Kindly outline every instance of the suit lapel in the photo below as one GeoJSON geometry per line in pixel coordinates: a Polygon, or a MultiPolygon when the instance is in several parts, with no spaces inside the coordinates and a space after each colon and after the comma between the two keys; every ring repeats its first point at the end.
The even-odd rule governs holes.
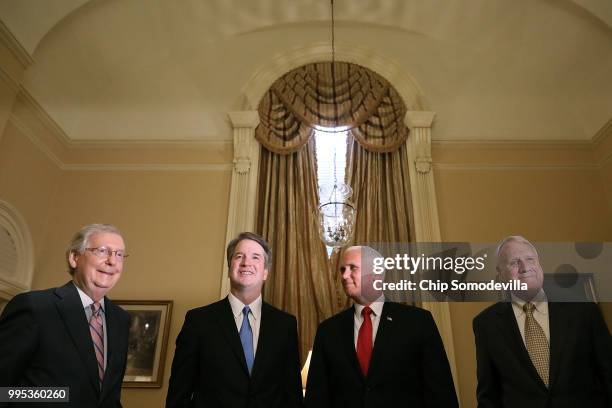
{"type": "Polygon", "coordinates": [[[558,374],[565,339],[566,339],[564,328],[567,327],[568,322],[563,320],[564,316],[566,319],[568,315],[563,309],[565,305],[561,303],[548,302],[549,314],[550,345],[549,380],[549,389],[553,386],[558,374]]]}
{"type": "Polygon", "coordinates": [[[115,310],[114,306],[107,297],[104,302],[105,306],[106,337],[107,339],[106,350],[107,364],[106,364],[100,400],[103,400],[108,392],[118,368],[113,358],[119,347],[120,336],[116,335],[116,333],[119,329],[118,315],[115,310]]]}
{"type": "Polygon", "coordinates": [[[262,361],[270,361],[266,356],[274,348],[272,343],[274,336],[269,333],[274,333],[276,328],[275,323],[272,318],[272,312],[269,307],[265,302],[262,302],[262,308],[260,318],[261,319],[260,324],[257,348],[255,353],[255,357],[252,370],[251,377],[254,380],[264,367],[262,361]]]}
{"type": "Polygon", "coordinates": [[[69,283],[55,290],[57,308],[67,330],[85,366],[92,385],[97,392],[100,392],[97,365],[94,348],[86,317],[81,300],[73,283],[69,283]]]}
{"type": "Polygon", "coordinates": [[[513,353],[519,359],[522,366],[527,368],[533,380],[537,382],[542,388],[547,388],[537,372],[530,358],[519,329],[518,325],[512,306],[512,302],[500,302],[497,306],[497,311],[499,318],[498,327],[503,338],[508,342],[513,353]]]}
{"type": "Polygon", "coordinates": [[[364,379],[358,360],[355,346],[354,329],[355,323],[354,318],[355,308],[354,306],[344,311],[340,317],[340,338],[342,350],[347,353],[347,356],[349,363],[358,374],[359,378],[364,379]]]}
{"type": "Polygon", "coordinates": [[[219,303],[219,309],[217,313],[217,320],[222,332],[236,357],[241,365],[246,375],[248,376],[248,369],[246,364],[246,360],[236,325],[231,306],[227,297],[219,303]]]}
{"type": "Polygon", "coordinates": [[[370,364],[367,377],[370,380],[376,373],[381,354],[386,350],[391,348],[388,346],[389,340],[392,336],[393,324],[392,320],[393,309],[392,304],[385,302],[382,311],[379,321],[377,333],[372,352],[370,364]]]}

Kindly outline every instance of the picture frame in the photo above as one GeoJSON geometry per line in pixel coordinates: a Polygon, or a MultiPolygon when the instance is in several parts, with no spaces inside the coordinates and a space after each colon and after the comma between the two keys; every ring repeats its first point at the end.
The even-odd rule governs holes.
{"type": "Polygon", "coordinates": [[[173,301],[169,300],[117,300],[113,302],[126,311],[131,316],[131,324],[129,332],[127,363],[122,386],[126,388],[158,388],[162,387],[166,353],[172,312],[173,301]]]}

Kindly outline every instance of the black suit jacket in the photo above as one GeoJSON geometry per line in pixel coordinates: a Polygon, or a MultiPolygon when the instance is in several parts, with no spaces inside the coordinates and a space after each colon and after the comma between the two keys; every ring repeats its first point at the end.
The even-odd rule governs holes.
{"type": "Polygon", "coordinates": [[[531,361],[521,336],[511,302],[500,302],[484,310],[472,321],[476,343],[478,384],[477,390],[478,408],[534,408],[538,407],[557,408],[612,408],[612,340],[598,307],[592,303],[549,303],[550,353],[549,388],[543,383],[531,361]]]}
{"type": "Polygon", "coordinates": [[[429,311],[386,301],[383,307],[367,377],[362,376],[354,345],[354,308],[350,308],[321,323],[316,334],[309,372],[305,402],[308,408],[408,407],[413,408],[425,407],[452,408],[458,405],[449,364],[440,335],[429,311]]]}
{"type": "MultiPolygon", "coordinates": [[[[22,386],[27,387],[40,386],[69,387],[69,403],[54,403],[53,407],[89,408],[94,407],[113,408],[121,406],[120,397],[123,376],[125,371],[130,318],[128,314],[108,299],[104,299],[107,336],[107,363],[101,391],[99,383],[96,357],[87,319],[81,300],[73,283],[69,282],[62,287],[19,294],[8,303],[0,318],[0,386],[22,386]]],[[[39,403],[15,403],[16,407],[41,407],[39,403]]]]}
{"type": "Polygon", "coordinates": [[[214,408],[220,407],[243,408],[292,408],[301,406],[302,395],[297,336],[297,323],[295,317],[279,310],[264,302],[262,306],[259,336],[251,377],[249,374],[235,321],[228,297],[215,303],[188,311],[182,329],[177,338],[166,404],[167,408],[191,407],[214,408]]]}

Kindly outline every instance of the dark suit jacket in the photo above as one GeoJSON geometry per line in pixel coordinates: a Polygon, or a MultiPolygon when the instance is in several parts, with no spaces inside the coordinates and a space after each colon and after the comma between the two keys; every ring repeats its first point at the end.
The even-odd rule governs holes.
{"type": "Polygon", "coordinates": [[[543,383],[531,361],[521,336],[515,316],[510,302],[500,302],[486,309],[474,319],[473,326],[476,343],[478,384],[477,391],[479,408],[533,408],[537,407],[560,408],[578,407],[583,408],[612,408],[612,340],[597,305],[590,303],[549,303],[550,352],[549,389],[543,383]]]}
{"type": "MultiPolygon", "coordinates": [[[[92,407],[111,408],[120,407],[120,397],[122,381],[125,370],[130,319],[128,314],[108,299],[104,299],[107,336],[107,364],[101,391],[99,383],[96,357],[87,319],[81,300],[73,283],[69,282],[62,287],[25,293],[15,296],[5,308],[0,319],[0,386],[22,386],[27,387],[40,386],[69,387],[69,404],[54,403],[53,407],[87,408],[92,407]]],[[[16,403],[15,407],[41,407],[41,402],[32,404],[16,403]]]]}
{"type": "Polygon", "coordinates": [[[350,308],[321,323],[317,331],[309,371],[305,404],[309,408],[408,407],[412,408],[427,407],[452,408],[458,405],[449,364],[440,335],[430,313],[422,309],[390,302],[386,302],[383,307],[367,377],[362,376],[354,345],[354,308],[350,308]]]}
{"type": "Polygon", "coordinates": [[[302,397],[297,335],[297,323],[295,317],[279,310],[264,302],[262,306],[259,336],[251,377],[249,375],[243,350],[228,297],[220,301],[187,312],[183,327],[177,338],[166,404],[167,408],[191,407],[214,408],[221,407],[244,408],[292,408],[300,406],[302,397]]]}

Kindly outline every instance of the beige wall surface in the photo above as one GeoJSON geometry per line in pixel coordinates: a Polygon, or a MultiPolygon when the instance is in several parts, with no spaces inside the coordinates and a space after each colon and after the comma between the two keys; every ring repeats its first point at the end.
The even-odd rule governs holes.
{"type": "Polygon", "coordinates": [[[60,180],[61,172],[44,154],[33,145],[29,138],[28,138],[10,122],[6,125],[4,134],[0,138],[0,198],[15,207],[23,217],[29,228],[33,239],[35,264],[44,259],[47,244],[46,237],[47,228],[60,180]]]}
{"type": "Polygon", "coordinates": [[[82,225],[95,222],[114,223],[123,230],[130,256],[127,260],[122,278],[110,294],[110,299],[135,300],[174,300],[174,306],[165,365],[164,386],[160,389],[124,389],[122,396],[125,407],[163,407],[174,349],[174,342],[182,325],[186,310],[218,300],[220,273],[223,260],[230,178],[230,172],[157,172],[86,171],[64,173],[59,187],[48,230],[44,261],[38,264],[33,287],[42,288],[60,285],[69,279],[62,254],[68,239],[82,225]]]}
{"type": "MultiPolygon", "coordinates": [[[[533,241],[612,241],[611,219],[601,169],[595,165],[591,150],[582,145],[512,145],[501,148],[488,144],[473,144],[462,146],[440,142],[434,146],[435,179],[442,240],[447,241],[497,242],[505,236],[519,234],[533,241]]],[[[476,361],[472,321],[477,314],[492,303],[451,303],[451,315],[462,407],[476,407],[476,361]]],[[[602,307],[610,328],[611,305],[605,303],[602,307]]]]}
{"type": "MultiPolygon", "coordinates": [[[[15,206],[26,219],[34,240],[36,260],[33,288],[37,289],[60,285],[69,279],[63,255],[67,241],[80,226],[93,222],[113,222],[123,230],[131,256],[127,261],[124,275],[110,294],[113,299],[140,300],[170,299],[174,301],[163,387],[159,389],[124,389],[123,402],[126,408],[163,408],[174,350],[174,343],[187,310],[216,300],[219,292],[219,280],[223,257],[231,172],[228,167],[173,170],[152,166],[147,170],[61,170],[10,120],[0,140],[0,197],[15,206]]],[[[461,144],[439,141],[434,143],[433,155],[442,237],[444,241],[496,241],[508,234],[523,234],[533,241],[612,240],[612,163],[597,165],[602,155],[596,156],[589,144],[533,144],[475,143],[461,144]]],[[[453,303],[451,313],[462,407],[474,407],[476,382],[474,341],[471,326],[472,318],[489,304],[483,303],[453,303]]],[[[608,303],[602,306],[609,325],[612,309],[608,303]]],[[[139,153],[138,148],[131,148],[136,157],[139,153]]],[[[79,150],[71,150],[71,156],[78,155],[79,150]]]]}

